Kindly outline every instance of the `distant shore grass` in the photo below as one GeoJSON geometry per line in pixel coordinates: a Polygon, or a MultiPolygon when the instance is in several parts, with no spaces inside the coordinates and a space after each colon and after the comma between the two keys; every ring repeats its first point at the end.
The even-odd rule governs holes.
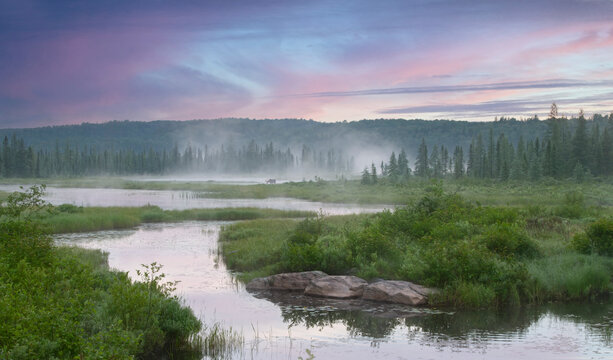
{"type": "Polygon", "coordinates": [[[227,221],[272,218],[299,218],[316,215],[312,212],[304,211],[289,211],[273,209],[249,208],[226,208],[204,209],[174,210],[163,210],[156,206],[132,207],[80,207],[66,204],[56,207],[50,214],[46,215],[40,220],[49,227],[52,233],[64,233],[133,228],[143,223],[168,222],[175,222],[195,220],[204,221],[223,220],[227,221]]]}
{"type": "MultiPolygon", "coordinates": [[[[246,198],[261,199],[275,197],[287,197],[320,202],[372,204],[405,205],[420,199],[425,189],[431,185],[431,181],[413,177],[407,184],[398,185],[382,183],[374,185],[363,185],[356,180],[290,182],[273,185],[260,184],[250,185],[225,184],[212,182],[184,181],[149,181],[129,180],[117,177],[88,177],[82,178],[25,179],[0,179],[0,184],[35,184],[43,182],[49,186],[64,187],[137,189],[148,190],[180,190],[197,192],[196,196],[204,198],[246,198]]],[[[605,208],[600,210],[610,211],[613,206],[613,179],[609,178],[580,183],[550,179],[534,182],[501,182],[494,180],[464,179],[446,179],[441,182],[445,192],[456,193],[483,205],[523,207],[532,206],[550,207],[562,205],[566,201],[565,197],[568,192],[581,193],[587,205],[605,208]]]]}

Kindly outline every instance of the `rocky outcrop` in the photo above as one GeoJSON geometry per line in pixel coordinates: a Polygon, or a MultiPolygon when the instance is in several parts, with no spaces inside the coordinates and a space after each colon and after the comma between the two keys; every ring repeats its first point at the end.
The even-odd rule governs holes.
{"type": "Polygon", "coordinates": [[[357,299],[410,305],[414,306],[427,304],[429,295],[438,292],[436,290],[406,281],[380,280],[369,284],[363,279],[353,276],[330,276],[320,271],[306,271],[308,272],[284,273],[254,279],[246,285],[247,291],[270,290],[280,290],[301,292],[305,295],[318,297],[340,299],[357,299]]]}
{"type": "Polygon", "coordinates": [[[325,297],[344,299],[355,298],[361,297],[364,289],[368,284],[365,280],[354,276],[325,276],[312,280],[311,282],[306,288],[304,293],[307,295],[325,297]]]}
{"type": "Polygon", "coordinates": [[[247,284],[246,289],[250,291],[257,290],[276,290],[299,291],[304,291],[307,286],[314,280],[319,278],[329,276],[325,273],[320,271],[306,271],[308,272],[284,273],[273,275],[267,277],[254,279],[247,284]]]}
{"type": "Polygon", "coordinates": [[[429,295],[435,292],[436,290],[424,287],[410,282],[402,281],[388,281],[384,280],[369,284],[369,285],[364,288],[363,299],[367,300],[378,301],[411,305],[423,305],[427,303],[429,295]]]}

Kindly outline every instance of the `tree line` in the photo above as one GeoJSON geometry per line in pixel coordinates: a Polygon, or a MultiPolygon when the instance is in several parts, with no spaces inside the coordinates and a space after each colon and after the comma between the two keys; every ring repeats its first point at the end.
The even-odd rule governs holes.
{"type": "Polygon", "coordinates": [[[527,140],[522,135],[516,143],[511,142],[504,132],[495,137],[491,128],[488,136],[476,135],[467,147],[456,145],[452,151],[444,145],[436,145],[429,148],[424,138],[418,148],[414,166],[412,170],[405,165],[406,157],[403,150],[397,158],[393,152],[387,162],[382,162],[379,168],[379,177],[374,163],[362,172],[362,183],[369,184],[376,183],[380,177],[385,178],[392,182],[400,182],[405,180],[412,174],[419,177],[443,178],[448,177],[460,178],[467,177],[474,178],[508,180],[527,180],[536,181],[544,177],[560,179],[574,178],[580,180],[590,176],[613,176],[613,116],[604,117],[597,115],[589,121],[581,110],[578,117],[570,119],[558,116],[557,106],[553,103],[547,123],[548,129],[545,136],[527,140]]]}
{"type": "Polygon", "coordinates": [[[142,151],[130,149],[99,149],[95,147],[56,144],[55,148],[34,150],[32,146],[27,146],[22,138],[13,135],[4,137],[0,154],[0,177],[30,177],[41,178],[61,176],[134,175],[161,175],[175,173],[268,173],[275,174],[298,169],[309,171],[327,172],[339,174],[352,172],[353,159],[349,158],[341,151],[333,149],[319,150],[303,145],[300,156],[295,155],[289,148],[280,149],[271,142],[259,146],[254,140],[243,146],[238,147],[232,144],[223,144],[217,148],[211,148],[206,145],[202,148],[189,145],[182,150],[176,145],[170,150],[155,150],[151,148],[142,151]]]}

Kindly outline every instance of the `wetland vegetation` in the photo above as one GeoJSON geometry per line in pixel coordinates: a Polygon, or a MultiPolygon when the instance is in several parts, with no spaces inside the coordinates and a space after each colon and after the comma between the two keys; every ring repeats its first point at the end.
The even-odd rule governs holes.
{"type": "Polygon", "coordinates": [[[48,210],[48,206],[40,200],[41,189],[35,187],[26,192],[12,194],[0,208],[0,307],[0,358],[13,359],[52,358],[127,359],[137,356],[144,359],[171,356],[185,351],[199,357],[202,352],[202,323],[178,297],[173,295],[174,283],[165,281],[161,265],[154,263],[144,266],[138,273],[139,279],[131,280],[126,273],[109,270],[107,263],[107,254],[97,250],[55,246],[44,225],[37,218],[37,214],[48,210]]]}
{"type": "Polygon", "coordinates": [[[156,206],[130,207],[79,207],[69,204],[64,204],[53,208],[47,213],[41,214],[39,218],[42,224],[47,225],[52,233],[87,232],[94,231],[132,228],[144,223],[177,222],[194,220],[195,221],[226,221],[247,220],[269,218],[296,218],[314,216],[314,212],[294,210],[284,210],[253,208],[228,208],[208,209],[164,210],[156,206]]]}
{"type": "Polygon", "coordinates": [[[422,197],[406,206],[376,214],[309,218],[305,220],[256,220],[225,226],[220,236],[221,251],[229,268],[242,272],[243,279],[289,271],[321,270],[331,274],[354,274],[368,279],[379,278],[407,280],[442,289],[441,295],[432,299],[432,304],[474,308],[539,303],[554,300],[592,300],[610,293],[613,262],[609,252],[613,242],[613,221],[610,217],[612,207],[599,205],[608,198],[587,201],[580,192],[568,190],[560,200],[550,196],[548,201],[538,202],[548,194],[542,194],[524,204],[516,199],[509,201],[513,194],[500,195],[515,206],[501,205],[504,200],[495,198],[505,187],[489,193],[489,205],[483,205],[464,195],[444,191],[442,183],[434,182],[427,186],[422,197]]]}

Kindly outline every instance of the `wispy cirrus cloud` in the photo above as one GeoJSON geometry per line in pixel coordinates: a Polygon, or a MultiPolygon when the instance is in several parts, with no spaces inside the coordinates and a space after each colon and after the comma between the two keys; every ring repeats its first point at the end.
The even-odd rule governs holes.
{"type": "Polygon", "coordinates": [[[533,114],[548,109],[553,102],[559,105],[575,106],[579,105],[588,106],[609,107],[613,106],[613,92],[607,92],[602,94],[560,99],[553,96],[547,98],[529,99],[512,99],[488,101],[476,103],[465,104],[447,104],[441,103],[425,105],[421,105],[393,108],[379,110],[378,113],[383,114],[425,114],[429,113],[444,114],[455,114],[461,116],[472,116],[476,114],[482,115],[529,114],[533,114]]]}
{"type": "Polygon", "coordinates": [[[318,92],[305,94],[289,95],[299,97],[340,97],[363,96],[406,94],[437,93],[453,93],[458,92],[481,91],[519,90],[526,89],[557,89],[581,87],[596,87],[613,86],[613,80],[593,81],[586,81],[562,79],[553,79],[551,80],[525,81],[514,81],[493,83],[477,84],[451,85],[442,85],[411,87],[404,87],[380,89],[374,89],[347,91],[318,92]]]}

